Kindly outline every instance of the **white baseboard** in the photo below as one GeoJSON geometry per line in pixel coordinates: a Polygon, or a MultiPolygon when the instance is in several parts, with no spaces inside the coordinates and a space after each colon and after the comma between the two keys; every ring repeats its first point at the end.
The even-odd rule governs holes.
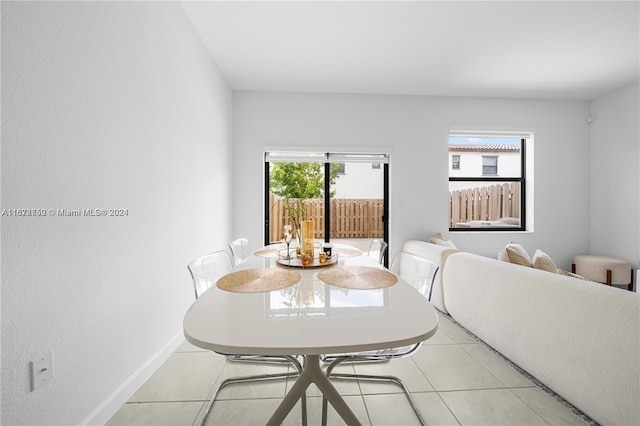
{"type": "Polygon", "coordinates": [[[181,331],[168,343],[142,365],[130,376],[104,401],[79,424],[82,425],[104,425],[130,398],[151,376],[168,358],[180,345],[184,340],[184,336],[181,331]]]}

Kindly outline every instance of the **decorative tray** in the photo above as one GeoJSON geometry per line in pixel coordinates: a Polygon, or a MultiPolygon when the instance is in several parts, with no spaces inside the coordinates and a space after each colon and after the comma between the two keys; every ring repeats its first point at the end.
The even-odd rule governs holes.
{"type": "Polygon", "coordinates": [[[336,264],[338,260],[338,255],[336,254],[327,259],[324,263],[320,261],[319,253],[315,253],[312,263],[307,265],[303,265],[301,257],[297,256],[294,249],[290,251],[290,255],[291,256],[287,257],[287,250],[285,249],[279,251],[277,260],[276,262],[280,265],[289,267],[306,268],[316,268],[330,266],[336,264]]]}

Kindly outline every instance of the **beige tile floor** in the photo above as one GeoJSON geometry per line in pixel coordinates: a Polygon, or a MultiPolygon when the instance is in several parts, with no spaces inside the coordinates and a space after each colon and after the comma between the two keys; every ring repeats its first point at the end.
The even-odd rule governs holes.
{"type": "MultiPolygon", "coordinates": [[[[487,347],[468,334],[445,316],[441,315],[440,327],[436,335],[424,343],[419,351],[411,357],[383,363],[340,366],[343,370],[367,373],[394,374],[404,379],[430,425],[585,425],[591,420],[574,412],[545,392],[487,347]]],[[[110,420],[107,425],[193,425],[217,381],[229,376],[255,373],[263,371],[273,372],[284,367],[232,362],[185,342],[154,374],[110,420]]],[[[207,425],[264,425],[293,381],[278,380],[269,382],[230,385],[222,390],[207,420],[207,425]]],[[[412,425],[419,424],[409,404],[398,386],[390,383],[341,380],[334,383],[363,424],[376,425],[412,425]]],[[[311,387],[307,393],[309,425],[319,425],[322,400],[317,389],[311,387]]],[[[299,403],[285,421],[284,425],[297,425],[301,423],[301,412],[299,403]]],[[[330,425],[345,424],[330,407],[328,421],[330,425]]]]}

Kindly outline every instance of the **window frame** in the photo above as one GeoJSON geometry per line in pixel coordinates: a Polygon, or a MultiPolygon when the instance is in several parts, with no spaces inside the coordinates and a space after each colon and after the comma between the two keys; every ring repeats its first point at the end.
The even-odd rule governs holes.
{"type": "MultiPolygon", "coordinates": [[[[264,244],[268,246],[271,242],[269,237],[270,233],[270,205],[269,201],[270,187],[270,162],[315,162],[324,164],[324,175],[329,177],[331,163],[340,163],[344,165],[349,162],[354,162],[376,163],[380,164],[383,174],[383,214],[381,219],[383,226],[383,241],[389,244],[390,226],[389,228],[390,208],[389,204],[390,194],[390,149],[372,149],[371,152],[356,150],[335,150],[323,152],[307,148],[293,149],[289,147],[266,147],[263,153],[264,159],[264,183],[264,244]]],[[[330,207],[331,193],[330,180],[324,179],[324,191],[325,195],[324,204],[325,212],[329,212],[324,227],[324,242],[330,242],[331,226],[331,211],[330,207]]],[[[388,253],[384,257],[384,266],[389,267],[390,257],[388,253]]]]}
{"type": "Polygon", "coordinates": [[[461,155],[459,154],[452,154],[451,157],[451,170],[460,170],[461,155]]]}
{"type": "Polygon", "coordinates": [[[498,171],[498,160],[499,156],[497,155],[482,155],[482,176],[499,176],[498,171]],[[487,159],[494,159],[495,161],[495,165],[489,165],[485,164],[485,160],[489,160],[487,159]],[[490,173],[485,170],[489,167],[494,168],[495,168],[495,173],[490,173]]]}
{"type": "MultiPolygon", "coordinates": [[[[494,175],[484,175],[484,169],[482,177],[453,177],[449,176],[448,182],[518,182],[520,185],[520,226],[516,227],[510,226],[506,227],[496,226],[466,227],[449,227],[449,232],[506,232],[504,231],[516,232],[527,231],[526,211],[527,207],[526,202],[526,165],[527,161],[526,154],[526,147],[528,138],[524,136],[517,136],[520,141],[520,177],[514,177],[494,175]]],[[[498,133],[494,134],[488,133],[484,133],[478,137],[505,137],[498,133]]],[[[497,171],[497,160],[496,162],[496,173],[497,171]]]]}

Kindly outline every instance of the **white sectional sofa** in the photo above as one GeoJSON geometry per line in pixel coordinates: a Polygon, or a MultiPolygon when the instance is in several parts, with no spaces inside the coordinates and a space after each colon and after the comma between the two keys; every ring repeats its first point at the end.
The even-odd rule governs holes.
{"type": "Polygon", "coordinates": [[[617,288],[464,252],[453,252],[448,248],[418,241],[406,241],[402,249],[425,257],[439,264],[441,276],[436,282],[440,299],[432,301],[437,308],[449,313],[457,322],[596,421],[604,425],[640,425],[640,294],[617,288]]]}

